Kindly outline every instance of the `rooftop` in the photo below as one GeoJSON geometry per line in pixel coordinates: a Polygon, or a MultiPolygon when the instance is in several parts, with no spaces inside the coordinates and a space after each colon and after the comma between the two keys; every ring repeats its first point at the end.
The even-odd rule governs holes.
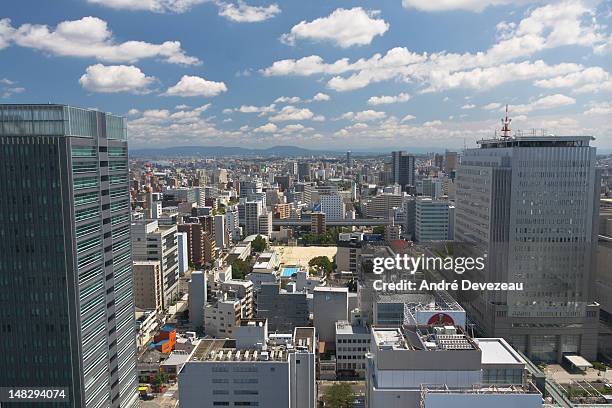
{"type": "Polygon", "coordinates": [[[518,364],[523,365],[525,364],[523,360],[520,356],[504,339],[498,338],[478,338],[474,340],[482,351],[482,363],[486,365],[499,365],[518,364]]]}
{"type": "Polygon", "coordinates": [[[526,136],[521,135],[519,136],[513,136],[505,138],[501,138],[485,139],[477,141],[481,148],[497,148],[520,147],[580,147],[589,146],[589,142],[596,139],[592,136],[558,136],[554,135],[544,136],[534,136],[536,135],[526,136]]]}

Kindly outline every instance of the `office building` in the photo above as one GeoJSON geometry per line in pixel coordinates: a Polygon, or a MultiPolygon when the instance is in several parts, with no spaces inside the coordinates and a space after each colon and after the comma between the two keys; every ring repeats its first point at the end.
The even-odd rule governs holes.
{"type": "Polygon", "coordinates": [[[531,408],[542,407],[542,393],[526,378],[525,361],[503,338],[473,340],[461,330],[452,326],[425,326],[410,330],[403,328],[371,328],[371,350],[367,357],[366,370],[367,406],[371,408],[431,408],[454,407],[488,408],[495,407],[514,407],[531,408]]]}
{"type": "Polygon", "coordinates": [[[314,326],[316,329],[319,337],[319,341],[327,343],[332,349],[335,345],[336,322],[348,320],[348,288],[344,287],[322,287],[315,287],[313,298],[313,306],[314,326]]]}
{"type": "Polygon", "coordinates": [[[215,244],[217,248],[224,249],[228,247],[229,243],[229,235],[227,227],[226,218],[225,214],[218,214],[214,216],[214,228],[215,244]]]}
{"type": "Polygon", "coordinates": [[[243,204],[244,208],[244,225],[245,227],[244,232],[246,236],[260,233],[259,232],[259,217],[263,214],[264,210],[263,206],[261,201],[247,201],[243,204]]]}
{"type": "Polygon", "coordinates": [[[476,278],[483,282],[521,282],[525,286],[523,291],[488,291],[462,304],[485,336],[504,337],[517,349],[537,361],[561,361],[563,354],[574,353],[591,360],[596,358],[599,306],[594,301],[592,286],[596,264],[595,254],[599,203],[599,173],[595,168],[596,149],[588,144],[594,139],[589,136],[519,136],[479,141],[479,148],[466,150],[457,171],[457,196],[455,214],[455,246],[479,256],[488,255],[487,267],[476,278]]]}
{"type": "Polygon", "coordinates": [[[195,329],[202,328],[204,327],[204,309],[207,303],[207,283],[206,274],[202,271],[193,271],[191,275],[191,279],[189,283],[189,294],[188,298],[189,302],[189,318],[191,326],[195,329]]]}
{"type": "Polygon", "coordinates": [[[161,269],[163,280],[163,291],[164,311],[168,307],[170,303],[178,293],[178,282],[179,276],[177,230],[176,225],[159,225],[159,220],[151,220],[147,221],[139,221],[133,222],[131,226],[133,258],[137,261],[160,261],[161,269]]]}
{"type": "Polygon", "coordinates": [[[406,186],[415,186],[415,156],[402,151],[394,151],[392,154],[392,167],[391,171],[392,175],[392,182],[401,186],[402,191],[407,191],[406,186]]]}
{"type": "Polygon", "coordinates": [[[311,327],[296,327],[287,342],[284,337],[268,335],[266,323],[261,319],[243,320],[236,331],[237,335],[235,340],[202,340],[179,374],[180,408],[215,408],[221,406],[251,406],[285,408],[315,408],[317,403],[316,386],[316,342],[315,329],[311,327]]]}
{"type": "Polygon", "coordinates": [[[336,372],[338,377],[355,378],[365,379],[366,365],[366,355],[370,350],[370,345],[371,337],[369,329],[365,325],[357,324],[352,324],[348,321],[338,321],[336,324],[336,334],[335,338],[336,348],[336,372]]]}
{"type": "Polygon", "coordinates": [[[124,118],[92,110],[53,104],[35,105],[0,105],[0,272],[0,334],[0,386],[15,388],[30,387],[67,388],[71,403],[63,406],[94,408],[137,406],[136,347],[132,266],[130,243],[130,205],[126,122],[124,118]]]}
{"type": "Polygon", "coordinates": [[[186,232],[176,232],[177,242],[177,246],[179,269],[179,275],[183,276],[186,271],[187,273],[189,266],[188,243],[188,237],[186,232]]]}
{"type": "Polygon", "coordinates": [[[307,326],[309,323],[309,312],[308,301],[306,292],[291,292],[280,287],[280,283],[276,282],[265,282],[261,284],[257,297],[257,317],[266,319],[271,330],[279,332],[289,332],[295,327],[307,326]]]}
{"type": "Polygon", "coordinates": [[[337,220],[344,219],[345,211],[345,205],[342,196],[335,194],[320,195],[320,211],[325,213],[326,220],[337,220]]]}
{"type": "Polygon", "coordinates": [[[353,162],[352,153],[351,151],[347,151],[346,156],[346,165],[349,169],[353,167],[353,162]]]}
{"type": "Polygon", "coordinates": [[[380,194],[373,197],[368,201],[364,203],[365,210],[364,211],[366,217],[377,218],[388,218],[392,215],[395,208],[401,208],[405,196],[398,194],[380,194]]]}
{"type": "Polygon", "coordinates": [[[418,242],[437,241],[448,240],[450,236],[449,202],[441,200],[433,200],[430,198],[424,198],[420,197],[416,199],[415,208],[415,240],[418,242]]]}

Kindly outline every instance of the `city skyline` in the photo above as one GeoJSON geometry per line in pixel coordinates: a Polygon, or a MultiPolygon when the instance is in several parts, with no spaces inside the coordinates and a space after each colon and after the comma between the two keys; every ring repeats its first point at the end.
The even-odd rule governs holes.
{"type": "Polygon", "coordinates": [[[491,1],[425,2],[417,1],[326,3],[175,1],[91,0],[77,3],[66,0],[43,5],[29,1],[9,4],[0,15],[0,94],[1,103],[28,103],[44,101],[94,108],[127,116],[131,148],[182,146],[239,146],[253,148],[287,145],[330,150],[377,151],[413,147],[458,149],[495,134],[506,103],[513,118],[512,128],[529,133],[534,128],[557,134],[587,134],[597,137],[593,144],[603,153],[612,149],[612,129],[606,120],[612,112],[610,64],[612,11],[608,3],[594,1],[528,2],[491,1]]]}

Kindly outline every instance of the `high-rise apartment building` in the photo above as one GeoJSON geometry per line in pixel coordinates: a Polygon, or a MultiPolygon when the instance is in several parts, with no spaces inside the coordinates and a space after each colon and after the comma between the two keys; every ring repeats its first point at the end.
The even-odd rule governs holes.
{"type": "Polygon", "coordinates": [[[320,196],[321,212],[325,213],[327,220],[337,220],[344,219],[345,211],[345,205],[342,197],[338,194],[326,194],[320,196]]]}
{"type": "Polygon", "coordinates": [[[130,243],[130,207],[126,123],[124,118],[96,111],[61,105],[0,105],[0,294],[0,387],[62,387],[68,389],[69,402],[56,404],[60,407],[128,407],[137,405],[136,349],[132,267],[130,243]]]}
{"type": "Polygon", "coordinates": [[[402,191],[406,191],[406,186],[415,186],[415,156],[402,151],[394,151],[392,154],[392,182],[401,185],[402,191]]]}
{"type": "Polygon", "coordinates": [[[596,263],[597,219],[599,196],[598,172],[595,167],[596,149],[590,146],[591,136],[540,137],[524,136],[479,141],[480,148],[466,150],[457,171],[457,196],[455,214],[455,247],[468,248],[479,256],[487,253],[488,263],[481,276],[471,277],[486,282],[516,282],[525,284],[522,291],[489,291],[465,302],[464,306],[484,335],[506,338],[515,348],[540,361],[560,361],[565,353],[580,354],[589,360],[596,357],[599,306],[593,302],[591,284],[596,263]]]}
{"type": "Polygon", "coordinates": [[[178,292],[179,269],[178,254],[177,225],[160,225],[157,220],[139,221],[133,222],[131,226],[133,255],[134,260],[143,261],[160,261],[161,269],[163,280],[163,293],[164,309],[166,309],[178,292]]]}

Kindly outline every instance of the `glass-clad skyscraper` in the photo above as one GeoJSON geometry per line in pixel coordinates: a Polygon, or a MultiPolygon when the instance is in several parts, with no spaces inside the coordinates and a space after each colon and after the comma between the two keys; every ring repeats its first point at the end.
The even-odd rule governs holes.
{"type": "Polygon", "coordinates": [[[69,389],[70,403],[32,403],[37,406],[85,407],[89,408],[134,406],[138,403],[130,235],[130,202],[128,182],[127,133],[125,119],[101,112],[61,105],[0,105],[0,387],[64,387],[69,389]]]}

